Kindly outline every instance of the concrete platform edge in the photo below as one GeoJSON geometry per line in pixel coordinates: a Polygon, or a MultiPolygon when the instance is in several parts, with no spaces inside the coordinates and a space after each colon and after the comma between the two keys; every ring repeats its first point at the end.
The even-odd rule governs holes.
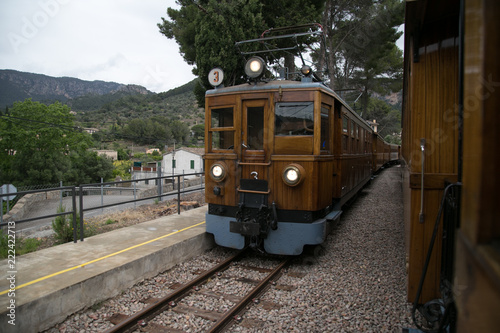
{"type": "Polygon", "coordinates": [[[163,248],[146,256],[112,269],[104,273],[90,278],[72,286],[65,288],[28,303],[16,307],[16,314],[15,327],[7,322],[11,319],[7,316],[7,309],[2,309],[0,315],[0,326],[5,333],[16,332],[37,332],[45,330],[63,321],[68,316],[80,310],[91,306],[119,294],[123,291],[144,279],[152,277],[159,273],[169,269],[181,262],[203,253],[215,246],[212,235],[204,233],[168,247],[163,248]]]}

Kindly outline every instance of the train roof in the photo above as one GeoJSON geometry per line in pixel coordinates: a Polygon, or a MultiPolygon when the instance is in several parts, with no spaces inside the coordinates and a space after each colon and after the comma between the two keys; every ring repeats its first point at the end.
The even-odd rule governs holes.
{"type": "Polygon", "coordinates": [[[206,91],[206,96],[218,94],[223,93],[235,93],[251,91],[272,90],[279,89],[280,87],[285,89],[309,89],[320,88],[327,91],[329,93],[333,94],[337,97],[340,98],[334,91],[322,83],[320,82],[307,82],[287,80],[275,80],[271,81],[261,81],[254,83],[247,83],[234,86],[214,88],[206,91]]]}

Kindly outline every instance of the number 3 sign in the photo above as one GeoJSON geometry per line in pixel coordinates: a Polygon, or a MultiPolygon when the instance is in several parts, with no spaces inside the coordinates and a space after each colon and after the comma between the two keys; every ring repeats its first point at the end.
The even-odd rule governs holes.
{"type": "Polygon", "coordinates": [[[224,78],[224,74],[221,68],[214,68],[209,72],[208,79],[210,84],[214,87],[216,87],[222,84],[224,78]]]}

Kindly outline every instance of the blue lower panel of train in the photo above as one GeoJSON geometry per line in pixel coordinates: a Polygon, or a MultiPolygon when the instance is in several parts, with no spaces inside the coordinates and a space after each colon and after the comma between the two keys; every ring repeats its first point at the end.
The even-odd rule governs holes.
{"type": "MultiPolygon", "coordinates": [[[[298,255],[302,253],[304,245],[315,245],[323,243],[327,235],[327,219],[319,219],[312,223],[278,222],[276,230],[270,230],[263,242],[265,251],[270,254],[287,255],[298,255]]],[[[242,249],[246,246],[247,242],[244,235],[236,233],[230,231],[230,223],[236,221],[234,217],[219,216],[206,213],[206,231],[213,234],[217,244],[226,247],[238,249],[242,249]]]]}

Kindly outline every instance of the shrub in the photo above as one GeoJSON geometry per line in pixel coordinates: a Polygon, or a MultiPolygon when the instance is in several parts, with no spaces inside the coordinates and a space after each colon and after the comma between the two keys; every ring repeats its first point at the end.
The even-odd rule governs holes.
{"type": "MultiPolygon", "coordinates": [[[[70,242],[74,240],[73,235],[73,225],[72,214],[57,216],[52,222],[52,227],[55,233],[55,237],[58,243],[63,243],[70,242]]],[[[96,233],[95,228],[84,223],[84,237],[90,237],[96,233]]],[[[80,218],[77,212],[76,216],[77,238],[80,237],[80,218]]],[[[65,206],[60,206],[57,211],[59,213],[65,212],[65,206]]]]}
{"type": "Polygon", "coordinates": [[[19,240],[21,241],[16,243],[16,253],[19,255],[36,251],[40,245],[41,241],[37,239],[33,238],[24,238],[19,240]],[[18,251],[17,249],[17,245],[18,243],[20,244],[20,247],[18,251]]]}
{"type": "MultiPolygon", "coordinates": [[[[20,255],[36,251],[40,245],[41,241],[37,239],[31,238],[16,238],[15,247],[15,254],[20,255]]],[[[7,252],[12,249],[8,246],[9,244],[8,239],[8,235],[0,229],[0,258],[7,258],[9,253],[7,252]]]]}
{"type": "Polygon", "coordinates": [[[8,235],[3,232],[4,231],[0,229],[0,257],[3,258],[7,258],[8,254],[8,249],[9,251],[8,244],[8,235]]]}

